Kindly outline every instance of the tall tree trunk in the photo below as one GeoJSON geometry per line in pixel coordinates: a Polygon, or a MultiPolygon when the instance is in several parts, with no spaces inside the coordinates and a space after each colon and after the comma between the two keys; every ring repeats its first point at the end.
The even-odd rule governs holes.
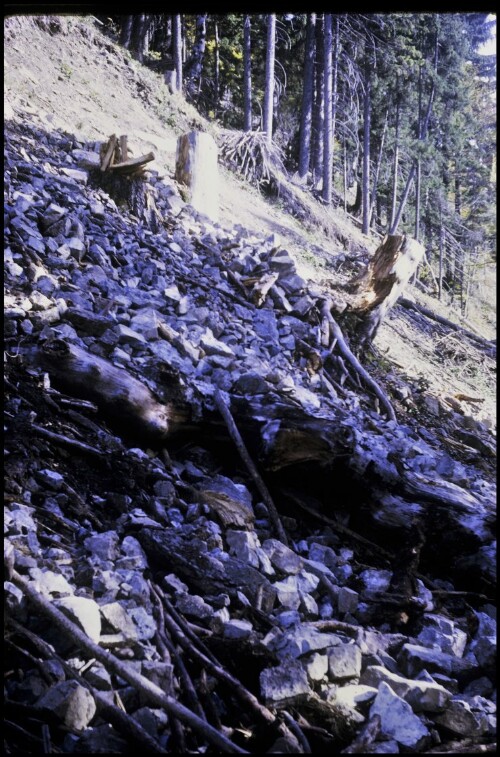
{"type": "Polygon", "coordinates": [[[220,88],[220,64],[219,41],[218,23],[214,19],[214,69],[214,82],[215,104],[215,109],[217,109],[219,104],[220,88]]]}
{"type": "Polygon", "coordinates": [[[335,30],[333,46],[333,72],[332,95],[332,170],[331,174],[333,183],[334,171],[334,159],[335,141],[336,125],[337,105],[338,83],[338,71],[339,53],[340,25],[339,16],[335,15],[335,30]]]}
{"type": "Polygon", "coordinates": [[[390,219],[389,228],[393,227],[396,214],[397,193],[398,183],[399,159],[399,139],[400,117],[400,101],[398,96],[396,107],[395,141],[394,150],[393,175],[393,181],[392,198],[390,219]]]}
{"type": "Polygon", "coordinates": [[[343,163],[343,181],[344,203],[344,213],[348,212],[347,211],[347,153],[346,142],[344,139],[343,163]]]}
{"type": "Polygon", "coordinates": [[[244,20],[244,101],[244,131],[252,131],[252,92],[251,69],[251,17],[247,13],[244,20]]]}
{"type": "Polygon", "coordinates": [[[332,194],[332,145],[333,141],[332,126],[332,89],[333,79],[332,56],[332,14],[325,14],[324,19],[324,144],[323,167],[323,180],[322,197],[325,204],[330,205],[332,194]]]}
{"type": "Polygon", "coordinates": [[[420,159],[417,159],[416,164],[415,199],[415,228],[414,237],[418,242],[420,238],[420,221],[421,179],[421,163],[420,159]]]}
{"type": "Polygon", "coordinates": [[[363,128],[363,166],[362,209],[362,233],[368,234],[369,230],[370,200],[370,137],[371,115],[371,83],[370,64],[368,54],[365,63],[365,80],[363,128]]]}
{"type": "Polygon", "coordinates": [[[317,186],[320,176],[322,176],[323,160],[323,121],[324,111],[323,107],[324,91],[324,82],[323,71],[324,65],[323,46],[323,14],[317,15],[316,32],[315,78],[315,87],[313,107],[313,122],[312,135],[313,139],[312,162],[315,186],[317,186]]]}
{"type": "Polygon", "coordinates": [[[310,164],[311,138],[313,97],[314,73],[315,37],[316,13],[310,13],[307,18],[307,25],[305,49],[301,114],[300,135],[299,162],[298,172],[300,179],[305,179],[308,173],[310,164]]]}
{"type": "Polygon", "coordinates": [[[130,45],[134,16],[132,15],[123,15],[121,19],[120,44],[124,47],[128,49],[130,45]]]}
{"type": "Polygon", "coordinates": [[[444,230],[442,218],[442,211],[440,211],[440,217],[439,240],[439,262],[438,285],[438,298],[440,302],[442,298],[443,269],[444,251],[444,230]]]}
{"type": "Polygon", "coordinates": [[[186,65],[187,80],[186,87],[188,93],[193,100],[199,93],[201,85],[201,81],[206,43],[206,24],[207,14],[203,14],[196,17],[196,27],[195,40],[189,61],[186,65]]]}
{"type": "Polygon", "coordinates": [[[183,52],[182,31],[181,14],[175,14],[173,18],[173,42],[174,50],[173,54],[176,76],[176,88],[177,92],[181,93],[183,88],[183,52]]]}
{"type": "Polygon", "coordinates": [[[268,144],[271,144],[272,140],[273,113],[274,99],[274,79],[275,57],[276,14],[269,14],[267,24],[267,42],[266,65],[265,82],[264,111],[263,115],[264,119],[264,130],[268,144]]]}
{"type": "Polygon", "coordinates": [[[386,112],[383,129],[381,137],[379,151],[373,179],[373,186],[369,214],[369,228],[372,223],[375,205],[377,197],[377,188],[379,175],[382,161],[383,151],[388,122],[388,115],[389,111],[387,108],[386,112]]]}
{"type": "Polygon", "coordinates": [[[461,188],[460,177],[456,172],[455,177],[455,212],[459,218],[461,214],[461,188]]]}
{"type": "MultiPolygon", "coordinates": [[[[389,234],[395,234],[408,198],[410,190],[417,172],[417,160],[415,160],[410,171],[402,198],[398,210],[389,230],[389,234]]],[[[426,112],[424,119],[420,120],[418,138],[420,142],[425,142],[435,93],[435,82],[433,79],[431,87],[426,112]]],[[[436,33],[434,57],[434,65],[435,71],[437,70],[438,54],[438,36],[436,33]]]]}

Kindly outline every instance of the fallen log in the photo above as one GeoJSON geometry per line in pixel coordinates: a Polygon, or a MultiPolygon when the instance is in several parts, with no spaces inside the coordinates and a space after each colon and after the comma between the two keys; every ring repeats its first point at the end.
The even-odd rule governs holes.
{"type": "Polygon", "coordinates": [[[139,439],[145,439],[159,443],[188,423],[189,417],[186,408],[178,407],[171,403],[161,404],[147,387],[129,374],[126,370],[118,368],[108,361],[62,339],[53,339],[45,342],[38,348],[35,359],[64,390],[81,398],[91,400],[129,436],[137,434],[139,439]]]}
{"type": "Polygon", "coordinates": [[[496,344],[490,340],[488,340],[468,330],[446,318],[419,304],[415,303],[404,297],[400,297],[398,304],[407,309],[415,310],[418,313],[447,327],[464,335],[472,341],[478,346],[487,351],[491,357],[496,357],[496,344]]]}
{"type": "MultiPolygon", "coordinates": [[[[461,588],[472,588],[471,581],[484,580],[488,587],[494,579],[493,562],[494,520],[494,503],[487,494],[474,493],[441,477],[431,465],[425,477],[412,467],[412,439],[405,442],[399,433],[394,439],[394,428],[381,421],[376,425],[372,423],[373,416],[365,420],[340,408],[325,413],[314,415],[284,397],[246,398],[232,395],[230,409],[252,455],[259,454],[259,467],[280,513],[289,499],[286,493],[292,490],[296,498],[307,502],[310,494],[319,502],[320,512],[330,516],[337,506],[347,518],[350,530],[390,549],[396,548],[416,517],[420,518],[425,528],[426,543],[420,571],[434,576],[437,563],[453,579],[462,583],[461,588]],[[349,492],[348,500],[332,497],[332,492],[340,490],[349,492]],[[469,558],[474,560],[475,579],[465,565],[469,558]],[[487,550],[481,559],[477,556],[480,549],[487,550]]],[[[340,522],[337,530],[343,530],[340,522]]]]}

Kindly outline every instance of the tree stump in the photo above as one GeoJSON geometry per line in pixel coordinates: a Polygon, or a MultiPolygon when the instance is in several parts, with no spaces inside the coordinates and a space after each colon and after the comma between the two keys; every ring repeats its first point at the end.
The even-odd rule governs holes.
{"type": "Polygon", "coordinates": [[[372,342],[381,323],[402,293],[424,255],[424,247],[417,241],[404,235],[386,235],[366,269],[355,282],[354,296],[350,305],[350,310],[360,317],[356,332],[356,339],[359,350],[363,350],[372,342]]]}
{"type": "Polygon", "coordinates": [[[217,220],[219,215],[217,150],[217,146],[214,140],[208,133],[192,131],[179,137],[177,144],[175,180],[190,188],[190,204],[198,211],[208,216],[213,220],[217,220]]]}

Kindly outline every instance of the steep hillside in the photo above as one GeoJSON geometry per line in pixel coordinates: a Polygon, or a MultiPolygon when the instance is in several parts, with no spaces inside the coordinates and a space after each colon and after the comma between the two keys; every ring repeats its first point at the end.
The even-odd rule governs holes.
{"type": "MultiPolygon", "coordinates": [[[[436,320],[407,304],[395,308],[361,367],[350,350],[347,319],[343,335],[330,307],[377,247],[336,211],[330,213],[331,237],[305,229],[289,214],[222,168],[221,219],[217,224],[185,203],[172,175],[177,135],[196,126],[218,132],[102,34],[93,18],[7,18],[5,33],[4,249],[5,328],[5,748],[7,753],[166,753],[367,752],[492,751],[495,738],[495,524],[494,344],[436,320]],[[156,152],[144,183],[160,214],[154,230],[102,186],[99,149],[111,133],[126,134],[135,153],[156,152]]],[[[435,303],[415,292],[413,298],[435,308],[435,303]]]]}

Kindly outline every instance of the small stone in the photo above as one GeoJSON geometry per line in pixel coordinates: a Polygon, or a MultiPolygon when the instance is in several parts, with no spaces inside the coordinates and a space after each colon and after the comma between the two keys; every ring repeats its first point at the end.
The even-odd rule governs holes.
{"type": "Polygon", "coordinates": [[[77,596],[64,597],[54,602],[55,606],[59,608],[63,613],[80,627],[93,642],[97,644],[99,642],[101,631],[101,620],[99,607],[95,601],[88,598],[77,596]]]}
{"type": "Polygon", "coordinates": [[[341,644],[328,651],[329,675],[332,680],[340,680],[350,678],[359,677],[361,670],[361,652],[358,646],[354,644],[341,644]]]}
{"type": "Polygon", "coordinates": [[[229,639],[244,639],[248,638],[253,630],[252,624],[250,621],[233,619],[225,623],[223,629],[223,637],[229,639]]]}
{"type": "Polygon", "coordinates": [[[80,731],[87,727],[96,713],[96,703],[89,690],[74,680],[69,680],[53,685],[37,702],[35,706],[47,708],[56,714],[61,720],[65,727],[72,731],[80,731]]]}
{"type": "Polygon", "coordinates": [[[346,587],[341,587],[339,590],[337,599],[338,603],[338,611],[343,614],[346,613],[354,613],[358,607],[359,599],[359,594],[356,592],[346,587]]]}
{"type": "Polygon", "coordinates": [[[297,696],[309,693],[309,685],[306,672],[301,663],[295,660],[285,660],[281,665],[274,668],[265,668],[260,674],[260,682],[261,694],[265,701],[271,704],[275,704],[283,700],[287,700],[297,696]]]}
{"type": "Polygon", "coordinates": [[[377,713],[381,718],[381,729],[384,734],[392,737],[402,746],[414,751],[422,751],[430,742],[430,733],[418,716],[414,714],[409,704],[395,694],[389,685],[382,681],[379,687],[378,693],[370,709],[370,718],[377,713]]]}

